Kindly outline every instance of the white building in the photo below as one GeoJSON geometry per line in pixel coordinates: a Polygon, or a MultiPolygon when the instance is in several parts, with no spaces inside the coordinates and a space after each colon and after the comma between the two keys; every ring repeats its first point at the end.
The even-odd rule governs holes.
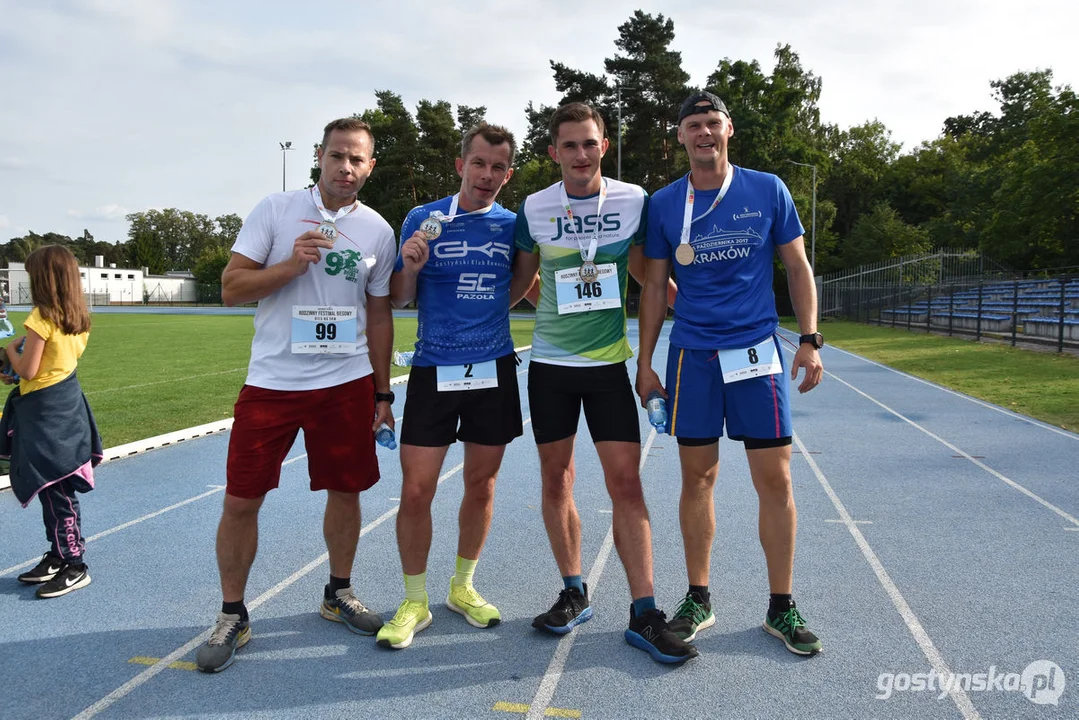
{"type": "MultiPolygon", "coordinates": [[[[196,299],[195,279],[189,274],[150,275],[146,268],[136,269],[117,268],[114,263],[105,268],[104,257],[96,255],[94,267],[79,267],[83,290],[90,305],[123,304],[142,304],[146,302],[154,304],[194,303],[196,299]]],[[[31,298],[29,278],[23,263],[9,262],[7,272],[7,303],[15,305],[31,305],[31,298]]]]}

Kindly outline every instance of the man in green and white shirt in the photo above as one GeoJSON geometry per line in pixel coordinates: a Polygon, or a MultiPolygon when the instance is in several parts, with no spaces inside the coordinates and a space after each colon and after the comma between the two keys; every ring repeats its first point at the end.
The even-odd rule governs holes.
{"type": "Polygon", "coordinates": [[[535,628],[563,635],[592,617],[587,590],[581,579],[580,521],[574,501],[574,442],[582,406],[604,473],[606,486],[612,499],[615,545],[624,566],[633,600],[625,640],[650,654],[658,662],[679,663],[697,655],[697,650],[670,631],[662,614],[655,606],[652,576],[651,530],[639,476],[640,426],[636,401],[625,364],[633,355],[627,339],[625,304],[628,272],[643,280],[644,264],[642,246],[646,225],[647,193],[638,186],[602,177],[600,161],[608,146],[601,115],[591,106],[573,102],[557,109],[550,122],[550,156],[561,167],[562,181],[527,197],[518,211],[516,241],[522,259],[540,272],[540,289],[528,382],[533,430],[541,462],[543,516],[551,546],[565,585],[555,605],[532,622],[535,628]]]}

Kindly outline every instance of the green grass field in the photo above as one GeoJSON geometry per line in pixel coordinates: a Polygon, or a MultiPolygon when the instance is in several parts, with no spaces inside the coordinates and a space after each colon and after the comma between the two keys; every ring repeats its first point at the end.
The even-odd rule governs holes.
{"type": "MultiPolygon", "coordinates": [[[[231,417],[233,405],[244,380],[254,330],[252,316],[95,314],[89,343],[78,369],[79,379],[90,402],[106,448],[149,437],[231,417]]],[[[411,350],[416,337],[416,319],[398,318],[395,322],[395,350],[411,350]]],[[[532,319],[513,319],[511,329],[516,347],[531,344],[532,319]]],[[[13,312],[9,316],[20,335],[26,314],[13,312]]],[[[408,368],[391,367],[393,376],[408,373],[408,368]]]]}
{"type": "MultiPolygon", "coordinates": [[[[905,372],[1074,432],[1079,430],[1079,358],[1073,355],[1028,350],[885,327],[879,327],[849,322],[824,322],[820,328],[828,343],[905,372]]],[[[796,324],[784,322],[785,327],[796,330],[796,324]]]]}

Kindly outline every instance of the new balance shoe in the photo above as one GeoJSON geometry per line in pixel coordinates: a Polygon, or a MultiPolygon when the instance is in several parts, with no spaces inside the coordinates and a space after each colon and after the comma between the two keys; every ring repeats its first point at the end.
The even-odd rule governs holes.
{"type": "Polygon", "coordinates": [[[712,627],[716,621],[709,602],[702,602],[695,593],[689,592],[678,606],[672,619],[667,626],[680,638],[687,642],[693,641],[698,631],[712,627]]]}
{"type": "Polygon", "coordinates": [[[358,634],[370,636],[375,634],[384,624],[381,617],[376,613],[365,607],[354,595],[353,588],[348,587],[337,591],[332,599],[324,597],[320,607],[320,614],[323,618],[336,622],[344,623],[350,631],[358,634]]]}
{"type": "Polygon", "coordinates": [[[493,627],[499,624],[501,619],[498,609],[483,598],[474,588],[471,584],[465,585],[458,585],[451,579],[449,592],[445,605],[452,611],[465,617],[468,623],[477,628],[486,628],[493,627]]]}
{"type": "Polygon", "coordinates": [[[16,580],[28,584],[38,584],[47,582],[55,577],[63,567],[63,560],[52,555],[48,552],[43,555],[41,560],[35,567],[28,571],[19,575],[16,580]]]}
{"type": "Polygon", "coordinates": [[[631,603],[629,628],[623,633],[627,643],[650,654],[658,662],[668,664],[679,664],[699,655],[696,648],[677,636],[668,626],[665,614],[657,609],[649,609],[637,617],[631,603]]]}
{"type": "Polygon", "coordinates": [[[37,589],[36,594],[38,598],[52,598],[59,597],[86,586],[92,582],[86,564],[77,565],[65,563],[52,579],[46,582],[37,589]]]}
{"type": "Polygon", "coordinates": [[[560,591],[558,599],[550,610],[536,617],[531,625],[535,628],[548,631],[557,634],[566,634],[578,625],[587,621],[592,618],[593,612],[589,604],[587,584],[583,584],[584,590],[583,594],[574,587],[564,589],[560,591]]]}
{"type": "Polygon", "coordinates": [[[434,620],[426,604],[406,599],[402,602],[393,618],[378,630],[376,642],[381,647],[395,649],[405,649],[411,644],[415,634],[427,628],[434,620]]]}
{"type": "Polygon", "coordinates": [[[766,632],[782,640],[787,649],[793,653],[805,656],[813,656],[822,650],[822,644],[815,634],[809,631],[803,619],[792,600],[790,608],[773,619],[767,615],[763,627],[766,632]]]}
{"type": "Polygon", "coordinates": [[[199,648],[196,658],[196,665],[200,671],[208,673],[220,672],[232,664],[237,649],[245,645],[250,639],[251,633],[249,620],[241,620],[240,614],[227,614],[220,611],[215,625],[207,642],[199,648]]]}

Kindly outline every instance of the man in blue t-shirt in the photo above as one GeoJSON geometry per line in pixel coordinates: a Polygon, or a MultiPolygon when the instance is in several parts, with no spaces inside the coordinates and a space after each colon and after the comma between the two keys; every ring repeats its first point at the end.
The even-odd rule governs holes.
{"type": "Polygon", "coordinates": [[[378,645],[396,649],[409,647],[415,634],[431,624],[426,587],[426,565],[432,537],[431,505],[448,446],[458,440],[464,441],[464,496],[462,500],[456,568],[445,604],[475,627],[492,627],[500,623],[500,613],[473,588],[473,574],[492,519],[494,486],[506,445],[523,431],[514,349],[509,324],[509,309],[521,299],[533,282],[534,272],[515,262],[514,235],[516,215],[494,202],[500,190],[510,178],[516,146],[512,134],[503,127],[480,123],[465,134],[456,168],[462,179],[459,194],[412,209],[402,225],[402,245],[390,284],[392,303],[398,308],[415,300],[419,309],[417,339],[408,384],[401,436],[402,494],[396,529],[404,576],[406,596],[392,620],[377,633],[378,645]]]}
{"type": "Polygon", "coordinates": [[[645,247],[646,275],[639,316],[640,342],[636,387],[643,404],[655,390],[666,396],[669,415],[666,431],[678,439],[682,478],[680,516],[690,587],[670,625],[677,634],[690,640],[715,622],[708,589],[711,547],[715,532],[713,490],[718,472],[718,438],[724,434],[743,442],[760,505],[759,532],[767,563],[771,596],[763,629],[782,640],[789,651],[802,655],[815,655],[823,645],[808,629],[791,596],[796,520],[790,472],[792,434],[788,382],[777,333],[778,320],[773,289],[773,258],[777,251],[786,269],[792,301],[802,334],[791,368],[791,377],[806,369],[799,391],[805,393],[820,383],[824,371],[818,352],[824,340],[816,330],[817,304],[813,273],[804,251],[803,230],[789,191],[777,176],[730,165],[726,146],[735,129],[726,105],[715,94],[704,92],[687,97],[679,112],[677,136],[689,155],[691,173],[651,196],[645,247]],[[673,261],[678,289],[668,353],[666,391],[650,365],[666,310],[666,289],[673,261]]]}

